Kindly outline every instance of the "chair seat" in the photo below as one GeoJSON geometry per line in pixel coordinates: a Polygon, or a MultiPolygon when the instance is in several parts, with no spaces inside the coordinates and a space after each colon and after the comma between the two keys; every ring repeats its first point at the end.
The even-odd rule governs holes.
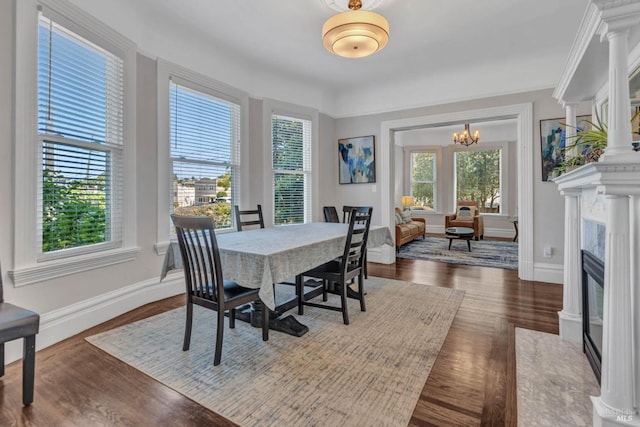
{"type": "MultiPolygon", "coordinates": [[[[306,276],[329,280],[330,281],[337,281],[341,273],[341,260],[333,260],[306,272],[301,275],[306,276]]],[[[355,274],[352,275],[348,273],[351,273],[355,272],[359,269],[357,265],[348,265],[347,268],[347,276],[355,276],[355,274]]]]}
{"type": "Polygon", "coordinates": [[[243,287],[239,285],[234,281],[227,280],[223,280],[224,285],[224,290],[225,300],[227,303],[237,299],[246,297],[249,292],[254,291],[256,295],[256,299],[258,297],[259,289],[254,289],[243,287]]]}
{"type": "Polygon", "coordinates": [[[4,343],[16,339],[37,334],[39,330],[39,315],[32,311],[4,302],[0,304],[0,342],[4,343]]]}

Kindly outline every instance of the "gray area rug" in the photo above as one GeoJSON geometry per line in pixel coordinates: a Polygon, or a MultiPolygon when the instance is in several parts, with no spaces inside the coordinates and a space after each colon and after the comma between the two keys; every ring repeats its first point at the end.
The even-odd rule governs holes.
{"type": "Polygon", "coordinates": [[[560,426],[587,427],[593,424],[593,411],[590,396],[600,396],[600,388],[589,363],[582,350],[582,344],[562,341],[558,335],[524,329],[516,328],[517,413],[518,426],[560,426]]]}
{"type": "Polygon", "coordinates": [[[446,238],[426,236],[424,241],[420,238],[402,246],[400,252],[396,254],[397,257],[466,265],[480,266],[514,270],[518,270],[518,243],[514,242],[494,241],[487,240],[471,241],[471,252],[468,252],[467,241],[454,239],[451,246],[451,250],[447,249],[450,241],[446,238]]]}
{"type": "Polygon", "coordinates": [[[351,325],[343,325],[341,313],[310,307],[305,307],[305,315],[296,317],[309,327],[309,333],[299,338],[272,331],[268,342],[262,342],[260,330],[238,321],[234,330],[226,328],[221,365],[214,368],[213,359],[215,340],[215,312],[195,306],[191,349],[182,352],[185,308],[177,309],[87,338],[87,341],[202,405],[242,426],[354,426],[363,425],[406,426],[464,295],[462,291],[371,277],[365,283],[367,312],[360,312],[358,300],[349,300],[351,325]]]}

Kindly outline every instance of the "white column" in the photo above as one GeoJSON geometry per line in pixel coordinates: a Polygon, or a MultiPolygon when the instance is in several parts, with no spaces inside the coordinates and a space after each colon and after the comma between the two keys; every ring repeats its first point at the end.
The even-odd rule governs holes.
{"type": "Polygon", "coordinates": [[[628,32],[624,30],[616,30],[605,33],[609,43],[609,92],[608,115],[608,138],[607,147],[600,161],[629,163],[638,161],[638,156],[633,156],[634,152],[631,149],[631,120],[629,88],[628,63],[628,32]]]}
{"type": "MultiPolygon", "coordinates": [[[[636,411],[634,397],[635,382],[634,378],[633,339],[633,326],[630,257],[630,196],[607,194],[607,222],[605,250],[605,269],[602,358],[601,381],[601,397],[592,397],[593,407],[594,426],[640,425],[640,419],[636,411]]],[[[605,192],[599,188],[597,192],[605,192]]]]}
{"type": "Polygon", "coordinates": [[[634,317],[634,342],[635,376],[635,406],[637,411],[640,411],[640,269],[637,262],[640,257],[640,195],[635,195],[631,197],[631,228],[630,232],[631,238],[631,255],[630,259],[637,261],[631,263],[631,280],[632,310],[634,317]]]}
{"type": "MultiPolygon", "coordinates": [[[[568,145],[574,143],[574,138],[577,132],[576,129],[577,125],[576,110],[576,103],[565,103],[565,113],[566,117],[565,121],[567,126],[566,127],[566,144],[568,145]]],[[[578,149],[574,149],[567,153],[567,156],[574,156],[578,149]]]]}
{"type": "Polygon", "coordinates": [[[580,226],[580,190],[565,190],[561,192],[565,199],[564,251],[563,301],[563,310],[558,312],[559,320],[559,329],[561,340],[582,343],[581,289],[581,267],[580,262],[581,258],[580,251],[581,247],[580,226]]]}

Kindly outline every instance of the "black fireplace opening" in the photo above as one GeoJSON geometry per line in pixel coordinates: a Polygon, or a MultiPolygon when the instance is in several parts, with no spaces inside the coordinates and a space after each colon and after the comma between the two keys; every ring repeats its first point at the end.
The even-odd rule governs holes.
{"type": "Polygon", "coordinates": [[[602,346],[604,295],[604,262],[588,251],[582,250],[582,285],[583,341],[583,350],[594,372],[599,383],[601,379],[601,360],[602,346]]]}

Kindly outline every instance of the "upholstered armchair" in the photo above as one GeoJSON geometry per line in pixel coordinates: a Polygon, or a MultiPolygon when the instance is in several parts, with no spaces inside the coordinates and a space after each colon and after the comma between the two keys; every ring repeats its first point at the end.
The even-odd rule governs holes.
{"type": "Polygon", "coordinates": [[[456,213],[445,215],[445,229],[451,227],[464,227],[473,228],[474,232],[474,236],[476,241],[484,238],[484,227],[483,218],[479,214],[479,207],[477,202],[473,201],[461,201],[463,200],[457,202],[457,206],[456,213]]]}

